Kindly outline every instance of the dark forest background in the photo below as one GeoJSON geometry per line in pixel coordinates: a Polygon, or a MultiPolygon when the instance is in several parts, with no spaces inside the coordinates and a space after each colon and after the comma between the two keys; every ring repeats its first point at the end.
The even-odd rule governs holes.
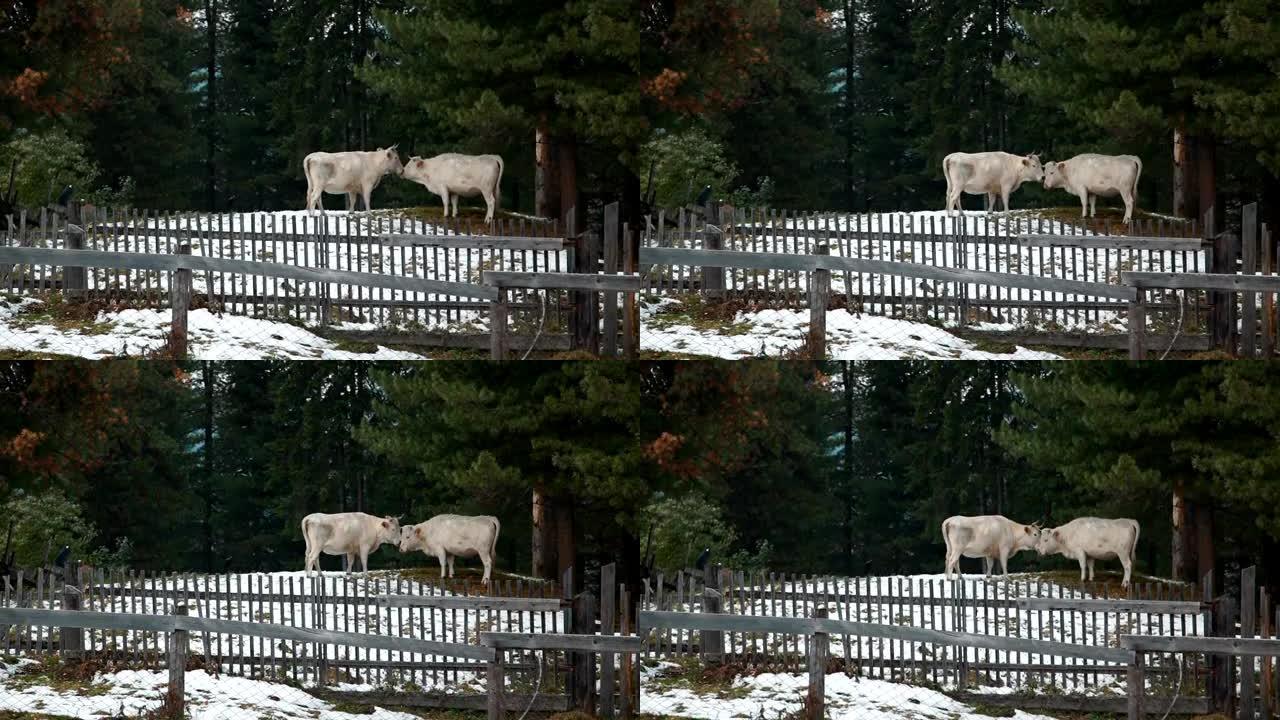
{"type": "MultiPolygon", "coordinates": [[[[65,541],[90,562],[153,569],[269,571],[302,567],[300,520],[307,512],[360,510],[418,521],[440,512],[495,514],[503,522],[498,568],[542,577],[617,559],[633,583],[652,568],[686,568],[709,546],[713,561],[745,569],[861,575],[942,571],[940,522],[951,514],[1000,513],[1020,521],[1059,524],[1079,515],[1128,516],[1142,522],[1139,572],[1192,579],[1258,562],[1266,579],[1280,578],[1280,368],[1256,363],[790,363],[786,362],[442,364],[247,362],[190,364],[121,362],[0,363],[0,515],[13,563],[30,566],[49,562],[65,541]]],[[[430,560],[384,548],[370,560],[378,566],[431,566],[430,560]]],[[[1067,561],[1023,553],[1013,561],[1015,569],[1071,568],[1067,561]]]]}
{"type": "MultiPolygon", "coordinates": [[[[404,156],[449,150],[501,153],[506,159],[503,206],[554,217],[571,204],[618,197],[631,217],[650,199],[665,206],[689,203],[705,184],[732,202],[785,208],[867,210],[938,208],[942,205],[941,157],[950,152],[998,149],[1059,159],[1084,150],[1138,154],[1145,161],[1140,206],[1194,218],[1215,201],[1221,208],[1260,198],[1272,223],[1280,195],[1280,3],[1275,0],[1175,0],[1159,3],[1101,0],[537,0],[518,3],[454,0],[18,0],[0,8],[0,187],[8,189],[11,168],[19,207],[43,207],[68,183],[90,201],[163,209],[248,210],[303,207],[302,157],[313,150],[371,149],[398,143],[404,156]]],[[[417,185],[393,179],[377,190],[378,206],[437,204],[417,185]]],[[[1072,204],[1069,196],[1028,187],[1014,198],[1020,207],[1072,204]]]]}

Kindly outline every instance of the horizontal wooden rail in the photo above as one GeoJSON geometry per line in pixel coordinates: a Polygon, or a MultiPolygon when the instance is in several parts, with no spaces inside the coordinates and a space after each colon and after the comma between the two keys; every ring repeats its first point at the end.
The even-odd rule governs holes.
{"type": "Polygon", "coordinates": [[[1123,648],[1137,652],[1152,652],[1199,653],[1258,656],[1280,656],[1280,639],[1225,637],[1157,636],[1133,635],[1120,635],[1120,644],[1123,648]]]}
{"type": "Polygon", "coordinates": [[[1141,289],[1154,288],[1203,290],[1233,292],[1280,292],[1280,276],[1204,273],[1149,272],[1126,271],[1121,273],[1121,282],[1128,286],[1141,289]]]}
{"type": "MultiPolygon", "coordinates": [[[[970,704],[1023,709],[1038,709],[1068,711],[1075,713],[1106,713],[1123,715],[1128,707],[1128,699],[1124,697],[1100,697],[1096,695],[1056,695],[1048,693],[1027,694],[1023,692],[1008,694],[997,694],[974,692],[958,692],[951,695],[956,700],[970,704]]],[[[1161,716],[1170,711],[1174,715],[1203,715],[1211,712],[1208,698],[1179,696],[1172,699],[1166,696],[1152,696],[1145,698],[1144,707],[1145,714],[1161,716]]]]}
{"type": "Polygon", "coordinates": [[[555,612],[571,605],[568,601],[554,598],[518,598],[475,596],[431,596],[396,594],[376,596],[375,603],[380,606],[389,607],[416,607],[446,609],[495,609],[540,612],[555,612]]]}
{"type": "Polygon", "coordinates": [[[563,238],[549,237],[484,236],[462,235],[439,235],[392,233],[384,233],[378,236],[382,245],[411,247],[416,246],[473,249],[523,250],[534,251],[559,251],[571,246],[572,242],[563,238]]]}
{"type": "Polygon", "coordinates": [[[963,269],[942,268],[920,264],[843,257],[839,256],[642,247],[640,251],[640,263],[647,264],[809,271],[820,269],[921,278],[949,282],[991,285],[1111,298],[1129,301],[1136,300],[1136,290],[1130,287],[1070,280],[963,269]]]}
{"type": "Polygon", "coordinates": [[[332,283],[469,297],[491,300],[497,300],[497,289],[474,284],[424,279],[381,274],[304,267],[278,263],[271,263],[191,255],[135,253],[20,247],[0,247],[0,263],[27,263],[39,265],[118,268],[161,271],[188,269],[195,271],[211,271],[293,279],[308,282],[332,283]]]}
{"type": "Polygon", "coordinates": [[[1096,660],[1106,662],[1129,663],[1134,655],[1130,650],[1055,642],[928,629],[909,626],[887,625],[814,618],[786,618],[708,613],[641,611],[639,625],[643,632],[649,629],[664,628],[742,632],[769,632],[795,634],[810,634],[817,632],[875,637],[947,645],[952,645],[1096,660]]]}
{"type": "Polygon", "coordinates": [[[601,652],[640,652],[643,648],[642,639],[637,636],[543,633],[534,634],[523,633],[481,632],[480,643],[487,647],[497,649],[533,649],[601,652]]]}
{"type": "Polygon", "coordinates": [[[553,289],[613,292],[640,292],[644,287],[644,279],[638,275],[597,275],[573,273],[496,271],[483,271],[482,282],[486,285],[496,288],[518,288],[553,289]]]}
{"type": "Polygon", "coordinates": [[[487,661],[494,659],[493,649],[471,645],[421,640],[397,637],[293,627],[273,624],[182,616],[11,608],[0,608],[0,623],[6,624],[103,629],[122,629],[165,632],[177,630],[262,637],[277,639],[456,657],[487,661]]]}
{"type": "Polygon", "coordinates": [[[1016,608],[1036,610],[1077,610],[1101,612],[1130,612],[1139,613],[1192,615],[1211,611],[1211,604],[1191,601],[1159,601],[1116,599],[1025,598],[1014,600],[1016,608]]]}
{"type": "Polygon", "coordinates": [[[1028,233],[1018,235],[1017,240],[1024,247],[1067,247],[1113,249],[1133,249],[1163,251],[1198,251],[1212,246],[1201,238],[1187,237],[1153,237],[1139,236],[1036,234],[1028,233]]]}

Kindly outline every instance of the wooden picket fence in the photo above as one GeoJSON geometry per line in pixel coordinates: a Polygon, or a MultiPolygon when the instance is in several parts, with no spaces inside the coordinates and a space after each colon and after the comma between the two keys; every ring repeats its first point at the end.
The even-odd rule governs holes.
{"type": "MultiPolygon", "coordinates": [[[[700,575],[683,572],[656,576],[642,598],[641,610],[717,613],[756,617],[807,618],[818,608],[830,608],[831,618],[850,622],[879,623],[1028,640],[1051,640],[1075,645],[1110,646],[1121,633],[1187,636],[1206,635],[1211,607],[1201,599],[1196,585],[1136,582],[1126,591],[1110,581],[1068,586],[1030,578],[984,579],[970,576],[950,581],[937,577],[876,577],[850,578],[736,572],[725,569],[700,575]]],[[[1074,693],[1113,682],[1125,672],[1124,665],[1068,657],[862,637],[832,635],[832,654],[847,669],[869,677],[902,682],[975,687],[1053,688],[1074,693]]],[[[803,635],[763,632],[727,632],[709,652],[705,634],[678,629],[657,631],[646,648],[650,657],[675,660],[696,657],[717,662],[801,670],[807,654],[803,635]]],[[[1205,669],[1197,664],[1187,669],[1190,686],[1204,685],[1205,669]]],[[[1152,668],[1152,674],[1173,672],[1175,668],[1152,668]]]]}

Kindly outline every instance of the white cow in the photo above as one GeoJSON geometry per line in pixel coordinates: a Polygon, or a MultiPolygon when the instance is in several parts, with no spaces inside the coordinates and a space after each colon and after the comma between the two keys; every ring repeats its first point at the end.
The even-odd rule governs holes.
{"type": "Polygon", "coordinates": [[[428,158],[412,157],[405,167],[403,177],[422,184],[429,191],[440,196],[443,201],[445,216],[449,217],[452,200],[452,215],[456,217],[459,197],[483,196],[486,204],[486,223],[492,223],[500,198],[500,184],[504,167],[502,158],[496,155],[486,155],[472,156],[455,153],[447,153],[428,158]]]}
{"type": "Polygon", "coordinates": [[[1057,553],[1077,561],[1081,569],[1081,581],[1090,580],[1094,580],[1094,563],[1096,559],[1119,558],[1124,570],[1123,587],[1129,586],[1140,529],[1139,523],[1132,519],[1108,519],[1093,517],[1082,517],[1056,528],[1043,530],[1036,547],[1039,554],[1045,555],[1057,553]]]}
{"type": "Polygon", "coordinates": [[[1038,524],[1026,525],[1012,521],[1001,515],[980,516],[953,516],[946,519],[941,526],[946,549],[945,577],[949,580],[953,571],[958,573],[960,557],[983,558],[985,574],[991,575],[994,560],[999,559],[1004,574],[1008,575],[1007,564],[1009,557],[1022,550],[1035,549],[1041,530],[1038,524]]]}
{"type": "Polygon", "coordinates": [[[496,553],[496,545],[500,531],[500,521],[494,516],[464,516],[444,513],[422,523],[404,526],[401,531],[399,548],[402,553],[420,549],[424,554],[437,558],[441,566],[441,577],[445,577],[447,568],[449,577],[453,577],[455,556],[466,557],[479,557],[484,566],[483,583],[489,582],[493,560],[496,553]]]}
{"type": "Polygon", "coordinates": [[[301,526],[306,546],[305,555],[305,570],[309,576],[313,569],[319,570],[320,553],[345,556],[348,572],[354,567],[356,557],[360,559],[362,571],[367,571],[367,557],[383,543],[396,544],[400,534],[399,517],[379,517],[360,512],[347,512],[334,514],[318,513],[310,514],[303,518],[301,526]]]}
{"type": "Polygon", "coordinates": [[[1131,155],[1112,156],[1088,153],[1078,155],[1068,160],[1057,162],[1050,161],[1045,165],[1043,183],[1046,189],[1061,188],[1078,197],[1082,204],[1082,217],[1094,217],[1097,197],[1121,197],[1125,207],[1124,223],[1131,223],[1142,166],[1141,158],[1131,155]]]}
{"type": "Polygon", "coordinates": [[[970,153],[957,152],[947,155],[942,162],[947,186],[946,211],[960,210],[961,193],[987,195],[989,211],[995,209],[997,196],[1003,201],[1005,211],[1009,210],[1008,200],[1011,193],[1019,188],[1022,183],[1043,180],[1044,172],[1037,154],[1020,156],[998,151],[970,153]]]}
{"type": "Polygon", "coordinates": [[[363,198],[366,211],[371,210],[370,199],[371,192],[378,186],[383,176],[389,174],[403,175],[403,167],[397,151],[397,145],[389,148],[380,148],[375,151],[314,152],[306,156],[303,163],[307,184],[307,211],[323,210],[322,193],[347,195],[347,211],[355,210],[358,195],[363,198]]]}

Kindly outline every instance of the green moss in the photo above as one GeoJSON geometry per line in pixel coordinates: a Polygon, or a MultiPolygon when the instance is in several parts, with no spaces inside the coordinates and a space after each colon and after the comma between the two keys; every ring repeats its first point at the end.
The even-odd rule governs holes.
{"type": "Polygon", "coordinates": [[[372,714],[377,710],[373,705],[350,702],[340,702],[332,704],[332,710],[345,713],[354,714],[372,714]]]}
{"type": "Polygon", "coordinates": [[[376,343],[350,340],[340,340],[335,343],[335,349],[340,351],[364,354],[375,354],[378,350],[378,346],[376,343]]]}
{"type": "Polygon", "coordinates": [[[1014,717],[1017,711],[1011,707],[1004,707],[984,705],[975,705],[972,711],[973,714],[995,717],[1014,717]]]}

